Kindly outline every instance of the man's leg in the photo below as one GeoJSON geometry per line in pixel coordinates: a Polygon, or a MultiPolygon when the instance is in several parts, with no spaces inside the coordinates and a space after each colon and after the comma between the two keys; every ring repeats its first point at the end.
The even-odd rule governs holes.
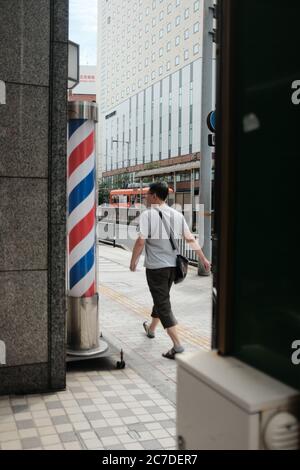
{"type": "MultiPolygon", "coordinates": [[[[166,328],[167,333],[172,341],[173,343],[173,348],[169,351],[167,353],[163,354],[164,357],[171,358],[171,359],[175,357],[175,353],[180,353],[184,351],[184,348],[181,343],[178,335],[176,323],[175,325],[168,328],[166,328]]],[[[175,278],[175,269],[171,269],[168,285],[169,293],[170,296],[170,291],[175,278]]],[[[170,307],[171,309],[171,304],[170,307]]]]}
{"type": "MultiPolygon", "coordinates": [[[[160,321],[159,315],[156,308],[154,303],[151,316],[151,321],[150,325],[146,320],[143,324],[145,330],[148,337],[153,338],[155,337],[155,331],[157,326],[160,321]]],[[[148,269],[146,269],[146,276],[148,284],[149,289],[152,295],[154,301],[153,293],[151,291],[151,271],[150,274],[148,269]]]]}
{"type": "Polygon", "coordinates": [[[173,349],[167,352],[163,357],[174,358],[175,353],[183,352],[184,348],[181,346],[176,327],[177,322],[172,312],[170,300],[170,291],[175,275],[175,269],[171,268],[164,268],[164,269],[152,271],[150,270],[146,270],[148,284],[153,298],[154,304],[152,315],[152,322],[149,330],[153,333],[160,319],[163,326],[173,343],[174,353],[173,349]]]}
{"type": "Polygon", "coordinates": [[[179,336],[178,337],[177,328],[178,327],[174,326],[166,329],[167,333],[171,339],[173,343],[175,350],[178,349],[179,349],[182,347],[179,336]]]}
{"type": "Polygon", "coordinates": [[[160,319],[155,317],[151,317],[152,319],[151,324],[149,326],[149,331],[153,333],[154,333],[156,328],[160,321],[160,319]]]}

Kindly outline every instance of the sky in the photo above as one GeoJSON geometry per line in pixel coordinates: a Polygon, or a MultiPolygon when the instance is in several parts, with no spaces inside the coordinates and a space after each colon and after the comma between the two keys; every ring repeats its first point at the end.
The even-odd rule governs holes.
{"type": "Polygon", "coordinates": [[[97,4],[98,0],[69,0],[69,39],[74,42],[80,44],[80,65],[97,65],[97,4]]]}

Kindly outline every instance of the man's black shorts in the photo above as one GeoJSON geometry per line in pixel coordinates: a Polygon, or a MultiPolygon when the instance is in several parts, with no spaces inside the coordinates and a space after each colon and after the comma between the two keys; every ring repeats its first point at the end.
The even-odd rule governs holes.
{"type": "Polygon", "coordinates": [[[152,317],[159,318],[164,328],[169,328],[175,326],[177,323],[171,308],[170,297],[170,290],[175,278],[176,271],[176,267],[165,267],[167,268],[153,269],[146,269],[146,275],[148,284],[153,300],[154,304],[152,313],[152,317]]]}

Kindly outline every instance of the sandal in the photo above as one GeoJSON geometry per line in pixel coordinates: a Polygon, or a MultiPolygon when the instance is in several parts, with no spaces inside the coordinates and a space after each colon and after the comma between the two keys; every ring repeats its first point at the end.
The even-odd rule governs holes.
{"type": "Polygon", "coordinates": [[[162,354],[162,356],[169,359],[173,359],[174,361],[176,354],[182,354],[180,353],[184,352],[184,348],[182,346],[181,349],[178,351],[176,351],[174,347],[167,352],[162,354]]]}
{"type": "Polygon", "coordinates": [[[172,349],[171,349],[165,353],[162,354],[163,357],[166,358],[174,360],[177,353],[173,347],[172,349]]]}
{"type": "Polygon", "coordinates": [[[146,333],[147,337],[152,339],[155,338],[155,334],[151,331],[150,332],[148,321],[145,321],[143,324],[144,329],[146,333]]]}

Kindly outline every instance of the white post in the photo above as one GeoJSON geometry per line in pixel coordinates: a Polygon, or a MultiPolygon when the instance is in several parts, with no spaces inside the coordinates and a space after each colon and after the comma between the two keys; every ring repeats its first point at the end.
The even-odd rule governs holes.
{"type": "Polygon", "coordinates": [[[6,103],[6,86],[4,81],[0,80],[0,105],[5,105],[6,103]]]}
{"type": "Polygon", "coordinates": [[[6,347],[4,341],[0,340],[0,364],[5,365],[6,363],[6,347]]]}
{"type": "MultiPolygon", "coordinates": [[[[201,149],[200,172],[200,202],[204,207],[204,242],[203,251],[205,256],[210,260],[212,254],[211,231],[211,196],[212,160],[211,149],[208,144],[208,138],[207,117],[213,106],[212,100],[213,78],[213,40],[212,36],[213,24],[213,12],[214,0],[204,0],[203,15],[203,24],[202,75],[202,107],[201,130],[201,149]]],[[[198,275],[208,275],[199,261],[198,270],[198,275]]]]}

